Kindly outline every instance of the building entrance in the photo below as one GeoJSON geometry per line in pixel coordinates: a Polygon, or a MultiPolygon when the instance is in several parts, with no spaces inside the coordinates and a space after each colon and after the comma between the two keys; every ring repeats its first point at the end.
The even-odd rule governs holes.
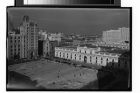
{"type": "Polygon", "coordinates": [[[84,56],[84,63],[87,63],[87,56],[84,56]]]}

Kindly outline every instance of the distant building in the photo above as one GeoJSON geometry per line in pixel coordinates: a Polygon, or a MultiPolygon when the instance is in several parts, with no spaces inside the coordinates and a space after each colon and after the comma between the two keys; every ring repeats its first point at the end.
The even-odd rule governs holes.
{"type": "Polygon", "coordinates": [[[56,41],[61,42],[62,34],[63,33],[52,33],[48,35],[49,40],[52,41],[56,41]]]}
{"type": "Polygon", "coordinates": [[[19,34],[15,34],[15,32],[10,33],[8,34],[7,43],[7,58],[10,59],[18,59],[22,58],[21,51],[22,53],[21,48],[21,35],[19,34]]]}
{"type": "Polygon", "coordinates": [[[38,40],[38,56],[41,57],[43,56],[43,44],[44,40],[38,40]]]}
{"type": "Polygon", "coordinates": [[[118,61],[120,54],[116,53],[101,52],[101,48],[93,46],[91,47],[77,46],[79,47],[56,47],[55,50],[55,57],[66,59],[71,60],[82,62],[88,63],[91,64],[95,64],[103,66],[105,66],[109,63],[118,63],[118,61]]]}
{"type": "Polygon", "coordinates": [[[123,50],[129,50],[130,48],[130,44],[128,43],[113,43],[99,42],[95,42],[91,44],[97,46],[101,46],[110,47],[119,48],[123,50]]]}
{"type": "Polygon", "coordinates": [[[43,56],[46,57],[54,57],[55,55],[55,47],[59,45],[58,41],[50,41],[47,37],[47,39],[43,41],[43,56]]]}
{"type": "Polygon", "coordinates": [[[119,43],[123,43],[131,41],[130,40],[130,29],[128,28],[122,27],[124,28],[119,28],[118,30],[114,30],[104,31],[103,34],[102,38],[104,42],[108,43],[106,44],[119,43]]]}

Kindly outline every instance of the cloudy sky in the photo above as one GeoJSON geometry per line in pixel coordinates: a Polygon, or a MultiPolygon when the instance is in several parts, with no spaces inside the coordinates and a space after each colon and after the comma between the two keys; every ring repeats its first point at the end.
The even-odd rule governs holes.
{"type": "Polygon", "coordinates": [[[130,11],[127,9],[107,9],[99,8],[101,9],[93,8],[68,8],[45,8],[8,8],[8,20],[10,24],[9,27],[10,27],[13,25],[15,28],[18,27],[21,22],[22,24],[22,19],[24,15],[28,15],[29,16],[31,20],[35,21],[39,26],[42,29],[47,29],[48,32],[62,32],[67,34],[72,33],[81,34],[94,35],[98,35],[102,33],[102,31],[104,31],[112,29],[117,29],[120,27],[129,27],[129,21],[130,11]]]}

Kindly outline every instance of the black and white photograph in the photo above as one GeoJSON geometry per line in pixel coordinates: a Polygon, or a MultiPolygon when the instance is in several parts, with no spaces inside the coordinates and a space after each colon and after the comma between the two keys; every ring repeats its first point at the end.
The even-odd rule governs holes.
{"type": "Polygon", "coordinates": [[[131,20],[131,7],[121,8],[60,8],[26,7],[7,7],[7,28],[6,47],[6,51],[7,79],[6,90],[43,90],[47,91],[52,90],[75,90],[83,91],[81,90],[104,91],[131,91],[132,85],[131,74],[132,70],[131,53],[131,37],[132,33],[131,20]]]}

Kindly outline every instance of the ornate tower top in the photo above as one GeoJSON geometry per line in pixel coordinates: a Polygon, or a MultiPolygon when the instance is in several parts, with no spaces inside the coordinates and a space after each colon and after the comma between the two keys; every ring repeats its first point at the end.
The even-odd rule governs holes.
{"type": "Polygon", "coordinates": [[[24,23],[25,22],[29,22],[29,16],[25,15],[23,18],[24,23]]]}

